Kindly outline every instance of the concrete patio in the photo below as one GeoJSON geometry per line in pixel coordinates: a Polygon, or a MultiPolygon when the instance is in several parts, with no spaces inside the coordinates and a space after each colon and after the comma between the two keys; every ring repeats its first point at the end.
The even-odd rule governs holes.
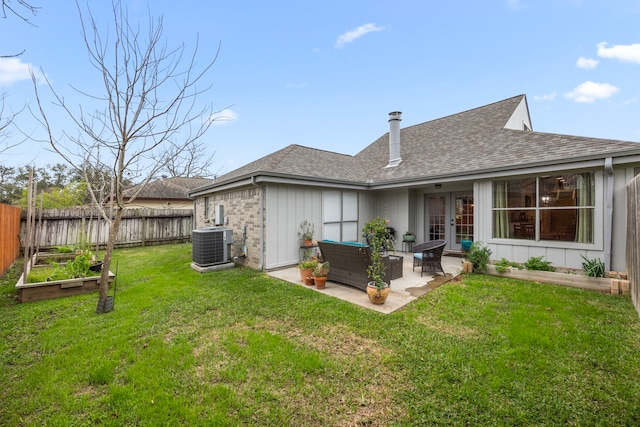
{"type": "Polygon", "coordinates": [[[447,281],[459,275],[462,269],[462,259],[458,256],[442,256],[442,265],[447,277],[443,278],[442,274],[424,273],[421,278],[418,266],[413,272],[412,254],[398,252],[397,255],[403,256],[403,277],[392,281],[389,296],[383,305],[371,304],[365,291],[343,284],[327,281],[325,289],[319,290],[312,286],[305,286],[300,279],[300,275],[297,267],[269,271],[268,274],[282,280],[300,285],[312,291],[320,292],[352,303],[370,309],[387,314],[395,311],[428,292],[432,288],[447,281]],[[442,278],[429,287],[428,283],[432,281],[435,278],[442,278]]]}

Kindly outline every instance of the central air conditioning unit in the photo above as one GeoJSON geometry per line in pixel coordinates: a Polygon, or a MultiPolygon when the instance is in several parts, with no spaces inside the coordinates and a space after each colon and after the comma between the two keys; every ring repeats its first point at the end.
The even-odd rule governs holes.
{"type": "Polygon", "coordinates": [[[231,251],[230,247],[233,240],[233,231],[222,227],[209,227],[211,228],[198,229],[192,230],[192,259],[195,264],[202,267],[210,266],[229,262],[231,251]]]}

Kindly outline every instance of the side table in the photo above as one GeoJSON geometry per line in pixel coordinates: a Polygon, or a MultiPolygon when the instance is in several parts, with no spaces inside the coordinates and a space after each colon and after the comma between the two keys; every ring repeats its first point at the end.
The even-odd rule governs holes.
{"type": "Polygon", "coordinates": [[[393,280],[403,277],[403,257],[395,255],[389,255],[390,267],[390,279],[393,280]]]}
{"type": "Polygon", "coordinates": [[[407,241],[403,240],[402,245],[403,243],[403,252],[412,252],[415,241],[407,241]],[[407,249],[409,250],[405,251],[405,247],[409,248],[407,249]]]}

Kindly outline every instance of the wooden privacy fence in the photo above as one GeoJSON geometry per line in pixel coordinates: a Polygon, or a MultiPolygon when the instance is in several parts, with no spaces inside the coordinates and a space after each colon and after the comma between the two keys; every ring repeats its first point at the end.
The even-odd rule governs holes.
{"type": "Polygon", "coordinates": [[[20,222],[20,208],[4,204],[0,204],[0,274],[3,274],[19,256],[20,248],[19,240],[20,222]]]}
{"type": "Polygon", "coordinates": [[[640,175],[638,175],[627,185],[627,202],[628,206],[627,221],[626,267],[630,283],[630,292],[633,303],[640,315],[640,213],[640,175]]]}
{"type": "MultiPolygon", "coordinates": [[[[101,217],[97,210],[88,208],[78,208],[74,209],[36,209],[35,216],[34,249],[44,249],[57,246],[89,244],[93,247],[97,245],[104,249],[108,240],[109,232],[109,223],[101,217]]],[[[127,247],[186,242],[190,241],[193,224],[193,211],[189,209],[126,209],[123,213],[121,225],[116,241],[116,247],[127,247]]],[[[20,234],[23,242],[26,228],[26,214],[22,215],[20,234]]]]}

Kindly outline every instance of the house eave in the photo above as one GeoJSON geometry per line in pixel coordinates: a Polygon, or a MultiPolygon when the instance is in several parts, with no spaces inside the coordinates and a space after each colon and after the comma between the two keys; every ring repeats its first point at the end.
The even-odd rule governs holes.
{"type": "Polygon", "coordinates": [[[467,171],[460,171],[425,177],[411,177],[376,181],[371,179],[363,182],[310,177],[306,176],[271,173],[262,171],[237,177],[233,180],[217,183],[213,183],[189,193],[189,198],[193,199],[214,192],[227,191],[252,185],[273,184],[283,184],[330,188],[339,188],[357,190],[385,190],[389,189],[426,186],[437,183],[466,182],[532,174],[549,173],[560,170],[574,170],[604,168],[605,158],[613,158],[613,166],[634,163],[640,163],[640,148],[621,152],[599,154],[568,159],[546,160],[534,163],[490,168],[467,171]]]}
{"type": "Polygon", "coordinates": [[[569,160],[563,159],[555,161],[549,161],[516,165],[507,168],[501,167],[482,169],[466,172],[456,172],[431,176],[423,178],[408,178],[373,182],[369,188],[373,190],[382,190],[407,187],[417,187],[440,183],[475,181],[524,175],[550,173],[560,170],[602,169],[605,165],[606,158],[613,158],[613,166],[627,164],[640,163],[640,151],[633,150],[625,153],[613,153],[609,155],[587,156],[569,160]]]}
{"type": "Polygon", "coordinates": [[[283,184],[335,188],[344,188],[358,190],[367,190],[369,187],[366,182],[352,182],[322,178],[312,178],[304,176],[294,175],[266,173],[262,172],[260,173],[250,174],[239,177],[231,181],[211,184],[189,193],[189,198],[192,199],[215,192],[227,191],[252,185],[258,185],[270,183],[277,184],[283,184]]]}

